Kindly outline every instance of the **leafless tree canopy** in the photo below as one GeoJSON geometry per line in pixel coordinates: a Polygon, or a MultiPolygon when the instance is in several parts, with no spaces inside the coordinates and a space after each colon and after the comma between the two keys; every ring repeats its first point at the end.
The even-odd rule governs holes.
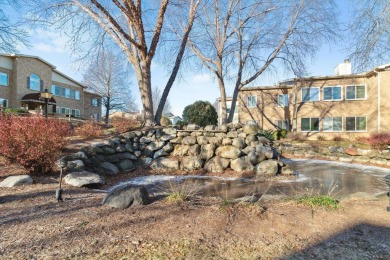
{"type": "Polygon", "coordinates": [[[19,6],[18,1],[12,0],[14,1],[8,0],[0,0],[0,52],[5,52],[12,53],[16,51],[17,45],[23,45],[28,46],[28,33],[22,28],[22,24],[17,20],[11,21],[7,11],[15,11],[19,6]]]}
{"type": "Polygon", "coordinates": [[[335,20],[329,18],[334,16],[335,7],[333,1],[309,0],[277,0],[273,1],[249,0],[216,0],[205,3],[202,7],[202,14],[196,22],[196,30],[192,32],[192,36],[189,42],[189,46],[203,64],[217,78],[220,92],[222,112],[222,123],[232,120],[239,89],[253,82],[275,63],[285,65],[300,77],[305,73],[305,61],[308,57],[312,57],[324,41],[329,39],[335,35],[334,29],[336,28],[335,20]],[[226,118],[226,83],[229,79],[234,82],[233,101],[228,121],[226,118]]]}
{"type": "Polygon", "coordinates": [[[90,64],[83,76],[83,83],[93,92],[102,95],[102,104],[105,109],[106,119],[107,122],[111,110],[125,110],[134,106],[135,99],[130,90],[129,72],[125,69],[124,62],[120,60],[119,56],[110,51],[101,51],[96,58],[95,61],[90,64]]]}
{"type": "Polygon", "coordinates": [[[362,70],[375,66],[381,63],[388,63],[390,59],[390,1],[386,0],[361,0],[357,1],[354,1],[354,7],[353,12],[355,15],[351,21],[347,30],[350,41],[348,41],[351,45],[347,46],[347,50],[357,69],[362,70]]]}

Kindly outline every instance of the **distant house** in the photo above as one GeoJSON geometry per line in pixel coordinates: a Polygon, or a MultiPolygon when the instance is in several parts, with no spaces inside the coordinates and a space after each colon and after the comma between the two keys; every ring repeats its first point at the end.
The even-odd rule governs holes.
{"type": "Polygon", "coordinates": [[[169,112],[170,113],[165,114],[166,117],[171,121],[173,125],[177,125],[175,124],[179,121],[182,121],[182,118],[180,116],[176,116],[169,112]]]}
{"type": "Polygon", "coordinates": [[[139,112],[131,112],[117,111],[113,111],[109,116],[109,118],[118,117],[129,119],[136,119],[143,115],[139,112]]]}
{"type": "Polygon", "coordinates": [[[48,108],[49,114],[60,116],[68,116],[88,119],[92,118],[96,120],[100,120],[101,114],[101,96],[97,94],[86,91],[86,86],[57,70],[55,66],[44,60],[36,56],[32,56],[19,54],[0,54],[0,106],[8,108],[24,108],[34,113],[44,110],[45,102],[41,97],[40,93],[46,90],[52,93],[53,97],[48,101],[48,108]]]}
{"type": "MultiPolygon", "coordinates": [[[[222,112],[221,99],[219,98],[218,97],[215,103],[215,107],[218,115],[218,126],[221,126],[222,120],[221,114],[222,112]]],[[[236,104],[232,123],[238,123],[239,121],[239,115],[238,110],[239,112],[238,103],[237,101],[236,104]]],[[[226,100],[226,110],[227,116],[228,118],[231,109],[232,101],[232,97],[227,97],[226,100]]]]}
{"type": "Polygon", "coordinates": [[[364,73],[352,74],[351,63],[347,60],[343,63],[338,65],[335,70],[335,75],[292,79],[281,82],[276,86],[264,87],[245,87],[239,91],[239,121],[243,124],[256,124],[265,129],[286,129],[302,133],[311,138],[315,138],[320,135],[329,138],[337,136],[345,137],[366,136],[372,133],[390,132],[390,64],[382,65],[364,73]]]}

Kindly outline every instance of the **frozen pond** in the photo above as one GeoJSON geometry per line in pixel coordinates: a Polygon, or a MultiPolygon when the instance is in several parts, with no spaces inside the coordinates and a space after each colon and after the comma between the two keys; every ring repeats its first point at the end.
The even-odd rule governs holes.
{"type": "Polygon", "coordinates": [[[271,195],[278,195],[293,196],[304,193],[309,194],[330,195],[336,198],[342,198],[354,193],[363,192],[374,196],[384,194],[389,190],[384,180],[384,176],[390,174],[390,170],[383,168],[330,161],[304,159],[284,160],[294,171],[297,175],[296,177],[288,180],[267,180],[257,181],[249,179],[241,179],[214,177],[190,176],[145,176],[131,179],[125,183],[139,185],[148,185],[150,192],[162,192],[174,189],[183,189],[196,191],[200,195],[214,196],[223,198],[232,199],[254,194],[260,195],[264,193],[271,195]]]}

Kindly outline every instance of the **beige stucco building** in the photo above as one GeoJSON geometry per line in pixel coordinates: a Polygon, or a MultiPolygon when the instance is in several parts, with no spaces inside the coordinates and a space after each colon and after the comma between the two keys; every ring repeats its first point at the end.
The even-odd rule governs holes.
{"type": "Polygon", "coordinates": [[[338,136],[352,138],[360,136],[367,136],[372,133],[385,132],[390,133],[390,64],[377,67],[367,72],[356,74],[351,74],[351,65],[348,60],[337,66],[333,76],[298,78],[281,82],[277,86],[267,87],[251,87],[243,88],[239,94],[239,122],[245,124],[257,124],[263,129],[282,129],[294,130],[305,135],[309,138],[314,139],[320,135],[328,139],[338,136]]]}
{"type": "Polygon", "coordinates": [[[93,118],[100,121],[101,115],[101,96],[87,91],[85,86],[68,76],[57,70],[55,66],[44,60],[38,57],[18,54],[0,54],[0,106],[8,108],[24,108],[34,113],[41,113],[45,105],[45,100],[41,98],[40,93],[46,90],[52,93],[53,97],[49,101],[48,109],[50,114],[58,116],[66,116],[77,117],[86,119],[93,118]]]}

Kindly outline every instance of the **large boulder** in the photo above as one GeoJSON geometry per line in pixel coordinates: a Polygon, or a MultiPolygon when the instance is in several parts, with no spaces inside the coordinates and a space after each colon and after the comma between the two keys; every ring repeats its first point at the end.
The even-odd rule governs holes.
{"type": "Polygon", "coordinates": [[[245,134],[256,134],[258,133],[260,129],[259,126],[255,125],[244,125],[242,129],[245,134]]]}
{"type": "Polygon", "coordinates": [[[197,139],[197,143],[200,145],[204,145],[208,143],[208,138],[205,136],[198,136],[197,139]]]}
{"type": "Polygon", "coordinates": [[[162,149],[164,152],[169,153],[173,151],[174,149],[174,147],[172,143],[170,142],[168,142],[162,149]]]}
{"type": "Polygon", "coordinates": [[[181,164],[181,167],[183,170],[192,171],[201,169],[203,166],[203,160],[200,159],[195,157],[184,157],[181,164]]]}
{"type": "Polygon", "coordinates": [[[101,165],[101,166],[106,174],[110,175],[114,175],[118,173],[119,171],[118,167],[115,165],[111,163],[107,162],[103,162],[101,165]]]}
{"type": "Polygon", "coordinates": [[[227,138],[223,138],[222,141],[222,145],[231,145],[232,143],[232,139],[225,137],[227,138]]]}
{"type": "Polygon", "coordinates": [[[84,164],[82,160],[71,160],[73,161],[68,161],[67,164],[66,170],[69,172],[81,172],[85,170],[85,168],[84,164]]]}
{"type": "Polygon", "coordinates": [[[150,143],[148,143],[150,144],[146,146],[146,149],[153,151],[155,151],[161,149],[165,144],[165,142],[161,141],[154,141],[150,143]]]}
{"type": "Polygon", "coordinates": [[[253,134],[249,134],[245,139],[246,146],[247,145],[251,145],[251,143],[257,140],[257,137],[253,134]]]}
{"type": "Polygon", "coordinates": [[[255,170],[257,177],[267,177],[274,176],[277,174],[279,166],[277,161],[275,160],[266,160],[256,165],[255,170]]]}
{"type": "Polygon", "coordinates": [[[190,147],[188,151],[188,155],[191,156],[197,156],[200,154],[201,146],[199,144],[195,144],[191,146],[190,147]]]}
{"type": "Polygon", "coordinates": [[[190,146],[188,145],[177,145],[174,147],[173,156],[185,156],[188,152],[190,146]]]}
{"type": "Polygon", "coordinates": [[[120,161],[117,165],[121,171],[128,171],[133,170],[135,169],[135,165],[134,164],[131,160],[127,159],[123,159],[125,160],[120,161]]]}
{"type": "Polygon", "coordinates": [[[206,144],[201,146],[200,158],[206,160],[206,161],[213,157],[214,155],[215,146],[212,144],[206,144]]]}
{"type": "Polygon", "coordinates": [[[33,183],[33,182],[32,178],[28,175],[18,175],[16,176],[10,176],[5,179],[1,182],[0,183],[0,187],[11,187],[24,185],[28,185],[33,183]]]}
{"type": "Polygon", "coordinates": [[[131,206],[138,205],[147,205],[150,201],[148,193],[145,187],[139,186],[122,186],[124,187],[119,187],[113,190],[104,197],[102,204],[107,205],[113,208],[125,209],[131,206]]]}
{"type": "Polygon", "coordinates": [[[229,145],[225,146],[222,146],[217,148],[216,153],[216,155],[223,158],[234,159],[238,158],[241,154],[241,151],[237,147],[229,145]]]}
{"type": "Polygon", "coordinates": [[[176,136],[177,130],[174,128],[166,128],[162,129],[162,132],[167,135],[174,136],[176,136]]]}
{"type": "Polygon", "coordinates": [[[115,154],[115,149],[110,146],[103,146],[102,148],[101,146],[102,153],[105,155],[111,155],[115,154]]]}
{"type": "Polygon", "coordinates": [[[266,156],[263,153],[254,151],[250,151],[246,157],[247,161],[248,161],[254,166],[260,163],[265,160],[266,160],[266,156]]]}
{"type": "Polygon", "coordinates": [[[169,154],[165,151],[163,150],[165,149],[161,149],[161,150],[156,151],[154,154],[153,158],[155,159],[161,157],[168,156],[169,154]]]}
{"type": "Polygon", "coordinates": [[[210,139],[208,140],[210,144],[215,144],[213,145],[220,146],[222,143],[222,138],[220,137],[210,137],[212,138],[208,138],[210,139]]]}
{"type": "Polygon", "coordinates": [[[230,161],[227,159],[218,156],[214,156],[216,157],[211,158],[205,165],[206,170],[209,172],[223,172],[229,165],[230,161]]]}
{"type": "Polygon", "coordinates": [[[240,149],[242,149],[246,146],[245,141],[245,139],[241,137],[237,137],[239,138],[234,138],[232,141],[232,145],[240,149]]]}
{"type": "Polygon", "coordinates": [[[170,135],[163,135],[160,137],[160,141],[164,141],[163,142],[171,140],[175,138],[176,137],[174,137],[170,135]]]}
{"type": "Polygon", "coordinates": [[[196,130],[200,129],[200,126],[195,124],[189,124],[186,126],[186,130],[196,130]]]}
{"type": "Polygon", "coordinates": [[[230,162],[230,168],[234,170],[235,171],[239,172],[248,171],[253,171],[254,167],[252,164],[243,157],[235,159],[230,162]]]}
{"type": "Polygon", "coordinates": [[[97,174],[86,171],[82,171],[84,172],[76,172],[68,174],[64,177],[64,180],[66,184],[77,187],[83,187],[96,188],[100,186],[101,185],[105,184],[105,179],[101,176],[97,174]]]}
{"type": "Polygon", "coordinates": [[[183,138],[182,143],[184,145],[193,145],[197,143],[195,142],[197,142],[195,137],[191,136],[187,136],[183,138]]]}
{"type": "Polygon", "coordinates": [[[179,168],[179,161],[174,159],[168,158],[158,158],[151,166],[152,169],[159,170],[178,170],[179,168]]]}

